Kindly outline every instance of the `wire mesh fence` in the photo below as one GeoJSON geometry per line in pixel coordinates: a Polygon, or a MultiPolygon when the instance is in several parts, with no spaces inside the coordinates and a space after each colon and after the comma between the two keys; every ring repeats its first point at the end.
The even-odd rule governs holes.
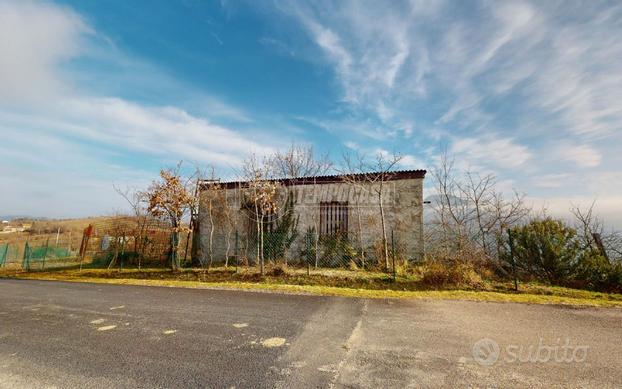
{"type": "Polygon", "coordinates": [[[11,269],[22,269],[29,270],[71,266],[76,260],[80,236],[76,234],[72,237],[71,234],[35,234],[24,233],[14,236],[6,242],[0,243],[0,268],[11,269]]]}
{"type": "Polygon", "coordinates": [[[14,235],[0,243],[0,268],[31,271],[64,268],[165,267],[170,265],[172,257],[178,266],[185,265],[184,261],[189,261],[191,247],[191,233],[186,230],[174,229],[164,221],[146,217],[122,216],[98,220],[81,231],[63,231],[59,228],[55,233],[45,232],[41,233],[27,232],[14,235]]]}
{"type": "Polygon", "coordinates": [[[352,270],[365,270],[394,272],[395,263],[403,263],[409,260],[408,249],[400,232],[388,228],[385,241],[381,233],[370,244],[368,239],[364,242],[354,230],[344,234],[338,231],[319,233],[314,227],[301,231],[295,228],[278,228],[277,224],[255,231],[217,228],[212,231],[204,229],[193,238],[193,232],[186,228],[174,229],[164,221],[147,217],[120,216],[96,221],[81,231],[34,234],[23,234],[17,239],[0,244],[0,268],[30,271],[68,269],[187,268],[208,268],[224,266],[246,267],[251,271],[262,262],[267,266],[283,266],[313,269],[338,268],[352,270]],[[199,243],[193,253],[193,243],[199,243]]]}
{"type": "Polygon", "coordinates": [[[191,233],[186,229],[174,229],[166,221],[147,217],[118,217],[113,219],[92,224],[85,231],[81,245],[81,255],[84,259],[83,266],[98,268],[129,267],[164,267],[171,266],[171,260],[177,268],[186,265],[190,258],[191,250],[191,233]]]}
{"type": "Polygon", "coordinates": [[[257,235],[246,235],[236,230],[223,239],[217,239],[217,234],[211,234],[211,242],[203,242],[204,252],[199,252],[200,266],[209,268],[219,266],[259,267],[263,260],[265,266],[285,266],[291,268],[366,270],[394,273],[396,266],[414,262],[409,255],[409,248],[400,237],[398,232],[391,230],[387,231],[386,247],[382,235],[372,244],[365,246],[357,239],[355,234],[339,234],[321,235],[310,229],[302,233],[289,234],[277,231],[270,231],[257,235]]]}

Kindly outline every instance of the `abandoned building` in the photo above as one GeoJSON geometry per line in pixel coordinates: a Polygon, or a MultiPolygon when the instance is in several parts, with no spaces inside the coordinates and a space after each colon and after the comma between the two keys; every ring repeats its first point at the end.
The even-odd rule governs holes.
{"type": "Polygon", "coordinates": [[[311,256],[321,266],[339,266],[353,261],[357,264],[382,257],[385,236],[392,250],[405,259],[417,259],[423,255],[423,182],[426,170],[404,170],[395,172],[336,175],[269,180],[264,181],[204,182],[200,185],[200,201],[198,219],[198,255],[203,263],[219,263],[236,260],[254,264],[262,246],[267,260],[303,263],[311,256]],[[342,247],[336,254],[336,246],[342,247]]]}

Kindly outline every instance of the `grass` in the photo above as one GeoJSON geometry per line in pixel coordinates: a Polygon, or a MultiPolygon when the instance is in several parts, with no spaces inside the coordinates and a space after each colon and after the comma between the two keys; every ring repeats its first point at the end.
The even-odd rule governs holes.
{"type": "Polygon", "coordinates": [[[115,284],[192,288],[207,289],[233,289],[330,296],[369,298],[438,299],[511,302],[538,304],[554,304],[578,306],[609,307],[622,307],[622,295],[587,291],[532,283],[521,284],[518,292],[513,291],[511,283],[489,282],[476,289],[470,288],[447,288],[443,290],[434,289],[421,283],[415,276],[401,276],[395,281],[384,273],[341,270],[315,270],[308,276],[305,269],[288,269],[284,274],[272,275],[270,271],[263,277],[253,268],[242,268],[236,273],[234,268],[213,268],[208,272],[198,269],[187,269],[177,272],[164,269],[130,269],[122,270],[86,269],[80,272],[76,269],[26,272],[6,270],[0,270],[0,277],[26,279],[35,279],[115,284]]]}

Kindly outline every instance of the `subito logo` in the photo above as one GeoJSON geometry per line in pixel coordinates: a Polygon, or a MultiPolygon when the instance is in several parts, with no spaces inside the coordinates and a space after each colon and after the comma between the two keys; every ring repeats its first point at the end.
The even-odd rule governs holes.
{"type": "Polygon", "coordinates": [[[488,338],[478,340],[473,346],[472,349],[472,354],[475,361],[479,364],[485,366],[490,366],[496,363],[500,355],[500,348],[497,342],[493,340],[488,338]]]}

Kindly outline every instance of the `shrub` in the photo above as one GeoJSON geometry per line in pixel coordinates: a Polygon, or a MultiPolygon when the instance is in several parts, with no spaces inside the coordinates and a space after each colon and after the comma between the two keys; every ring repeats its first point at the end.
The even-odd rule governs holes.
{"type": "Polygon", "coordinates": [[[287,274],[286,266],[283,264],[277,264],[269,270],[268,275],[277,277],[282,276],[287,274]]]}
{"type": "Polygon", "coordinates": [[[357,252],[348,239],[347,235],[343,234],[337,234],[333,236],[327,236],[320,238],[320,243],[322,251],[322,255],[321,259],[323,264],[327,266],[334,267],[346,266],[357,257],[357,252]]]}
{"type": "Polygon", "coordinates": [[[449,264],[437,261],[425,263],[422,269],[422,283],[435,287],[448,287],[446,286],[463,287],[478,288],[482,286],[483,282],[481,277],[475,270],[474,266],[470,263],[466,262],[458,262],[453,264],[449,264]]]}
{"type": "Polygon", "coordinates": [[[622,264],[618,262],[612,263],[598,253],[592,250],[586,250],[578,265],[574,279],[573,286],[577,286],[594,290],[609,292],[622,292],[622,264]]]}
{"type": "Polygon", "coordinates": [[[535,220],[523,226],[516,227],[510,230],[513,240],[515,265],[529,274],[548,281],[554,284],[564,283],[572,279],[581,257],[580,243],[577,237],[576,230],[565,225],[562,221],[547,218],[542,220],[535,220]]]}

